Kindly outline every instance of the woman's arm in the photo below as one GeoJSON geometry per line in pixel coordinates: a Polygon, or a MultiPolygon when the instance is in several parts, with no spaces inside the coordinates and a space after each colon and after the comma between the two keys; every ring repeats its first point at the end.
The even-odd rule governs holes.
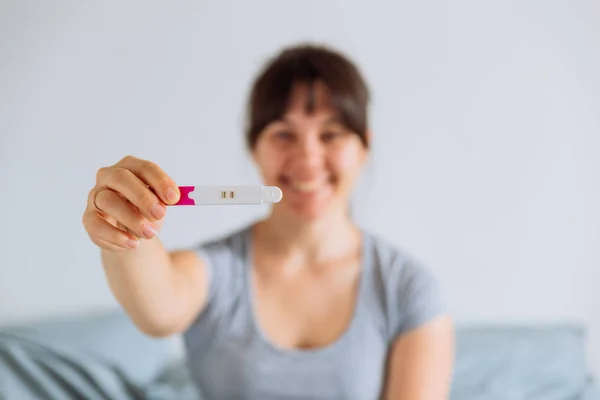
{"type": "Polygon", "coordinates": [[[449,316],[442,316],[399,336],[394,343],[390,351],[384,395],[383,400],[444,400],[449,398],[453,373],[454,355],[455,350],[453,322],[449,316]]]}
{"type": "Polygon", "coordinates": [[[193,251],[176,251],[168,253],[157,237],[151,240],[141,242],[138,248],[125,252],[102,251],[102,260],[106,276],[112,293],[138,328],[146,334],[156,337],[164,337],[185,331],[206,303],[208,288],[206,269],[203,263],[193,251]]]}
{"type": "Polygon", "coordinates": [[[111,290],[132,320],[143,332],[153,336],[167,336],[185,330],[205,305],[208,292],[208,283],[205,265],[193,251],[168,252],[156,235],[163,222],[169,204],[175,204],[179,198],[178,188],[174,181],[157,165],[149,161],[127,156],[112,166],[101,168],[96,175],[96,186],[88,193],[87,206],[82,218],[83,224],[90,238],[101,250],[102,263],[111,290]]]}

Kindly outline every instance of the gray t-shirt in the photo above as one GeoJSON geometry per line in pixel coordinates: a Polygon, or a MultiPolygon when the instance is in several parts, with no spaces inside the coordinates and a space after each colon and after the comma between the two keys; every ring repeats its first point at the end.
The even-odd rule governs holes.
{"type": "Polygon", "coordinates": [[[225,399],[275,400],[298,399],[378,399],[382,393],[387,355],[393,341],[401,334],[424,323],[446,311],[437,282],[429,270],[417,264],[386,241],[363,230],[363,257],[358,296],[353,318],[348,328],[340,338],[328,346],[305,350],[289,350],[279,348],[264,335],[257,323],[253,307],[249,277],[251,244],[251,226],[247,226],[227,236],[204,243],[196,251],[204,259],[209,272],[210,284],[207,306],[183,336],[191,375],[204,400],[225,399]]]}

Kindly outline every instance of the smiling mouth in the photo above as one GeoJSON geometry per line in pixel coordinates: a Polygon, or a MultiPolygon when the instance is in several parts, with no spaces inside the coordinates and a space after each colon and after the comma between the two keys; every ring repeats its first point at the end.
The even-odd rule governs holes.
{"type": "Polygon", "coordinates": [[[307,181],[297,181],[289,179],[282,179],[283,183],[290,188],[300,193],[308,194],[312,193],[317,192],[325,187],[333,181],[330,179],[322,179],[307,181]]]}

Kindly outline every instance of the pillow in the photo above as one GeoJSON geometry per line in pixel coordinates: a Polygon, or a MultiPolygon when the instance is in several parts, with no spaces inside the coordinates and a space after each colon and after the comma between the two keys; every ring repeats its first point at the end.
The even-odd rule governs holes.
{"type": "Polygon", "coordinates": [[[5,327],[0,328],[5,350],[14,346],[20,347],[20,351],[31,351],[43,348],[48,352],[52,351],[68,355],[71,359],[94,360],[112,365],[117,368],[134,383],[145,385],[155,378],[160,372],[169,358],[172,345],[170,339],[160,339],[152,338],[139,331],[124,312],[118,310],[98,313],[57,318],[25,325],[5,327]]]}
{"type": "Polygon", "coordinates": [[[512,399],[541,400],[576,399],[591,386],[591,380],[586,366],[585,355],[585,333],[582,327],[570,325],[555,325],[540,327],[509,326],[465,327],[457,328],[457,345],[455,373],[453,385],[452,398],[464,400],[477,399],[512,399]]]}

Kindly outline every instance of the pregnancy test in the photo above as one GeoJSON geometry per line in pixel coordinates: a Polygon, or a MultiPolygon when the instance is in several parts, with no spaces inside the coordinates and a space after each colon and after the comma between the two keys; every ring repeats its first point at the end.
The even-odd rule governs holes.
{"type": "Polygon", "coordinates": [[[255,205],[268,203],[277,203],[281,200],[283,195],[281,189],[276,186],[254,185],[246,186],[178,186],[181,196],[179,200],[174,206],[213,205],[255,205]]]}

